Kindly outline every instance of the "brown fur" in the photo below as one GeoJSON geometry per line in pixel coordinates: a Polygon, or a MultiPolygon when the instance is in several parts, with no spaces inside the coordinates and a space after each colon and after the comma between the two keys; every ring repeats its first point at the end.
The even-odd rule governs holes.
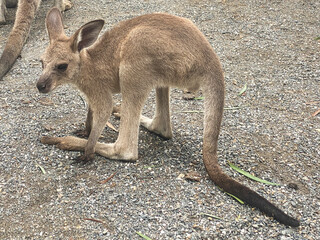
{"type": "MultiPolygon", "coordinates": [[[[15,22],[12,30],[9,35],[8,39],[2,54],[0,58],[0,81],[11,68],[18,57],[28,36],[31,25],[31,23],[35,16],[37,10],[42,0],[19,0],[17,9],[15,22]]],[[[71,4],[69,0],[55,0],[55,6],[59,8],[62,12],[63,11],[70,8],[71,4]]],[[[5,23],[6,0],[0,0],[0,22],[5,23]]],[[[12,1],[7,0],[7,5],[10,5],[10,7],[13,7],[14,3],[17,3],[17,1],[10,0],[12,1]]]]}
{"type": "Polygon", "coordinates": [[[186,19],[166,14],[152,14],[140,16],[120,23],[97,39],[99,33],[103,25],[102,19],[90,22],[83,26],[70,38],[64,34],[61,13],[56,9],[52,9],[45,20],[50,38],[50,44],[42,58],[44,70],[37,84],[39,91],[45,93],[51,91],[59,85],[69,83],[76,85],[87,97],[89,104],[89,111],[86,124],[86,130],[89,135],[88,140],[70,136],[61,138],[55,137],[42,137],[42,143],[57,145],[60,149],[85,151],[78,161],[83,162],[92,161],[95,152],[108,158],[135,161],[138,157],[138,134],[139,124],[156,133],[166,138],[172,138],[169,108],[169,87],[176,87],[193,91],[202,86],[205,98],[204,134],[203,153],[204,163],[211,178],[216,184],[228,192],[237,196],[251,205],[257,207],[282,223],[292,226],[298,226],[299,222],[284,213],[255,192],[235,181],[222,172],[217,160],[217,146],[224,105],[224,80],[223,73],[219,60],[208,41],[192,22],[186,19]],[[115,143],[107,144],[99,143],[98,139],[112,111],[112,94],[122,92],[121,120],[118,139],[115,143]],[[156,109],[154,118],[150,119],[141,115],[141,109],[152,88],[156,88],[156,109]]]}

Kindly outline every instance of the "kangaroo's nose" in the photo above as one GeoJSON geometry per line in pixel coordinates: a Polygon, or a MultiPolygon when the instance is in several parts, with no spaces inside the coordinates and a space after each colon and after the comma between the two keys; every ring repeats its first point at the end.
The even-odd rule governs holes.
{"type": "Polygon", "coordinates": [[[44,83],[39,82],[37,83],[37,87],[39,91],[40,92],[44,92],[46,88],[46,84],[44,83]]]}

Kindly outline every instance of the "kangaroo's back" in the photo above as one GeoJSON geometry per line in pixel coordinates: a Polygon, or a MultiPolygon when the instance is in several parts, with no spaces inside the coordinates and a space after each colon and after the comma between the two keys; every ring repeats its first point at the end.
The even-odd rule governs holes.
{"type": "Polygon", "coordinates": [[[152,74],[155,81],[154,86],[161,84],[168,84],[171,86],[183,88],[190,84],[190,89],[197,89],[202,76],[212,74],[221,68],[219,60],[208,41],[193,23],[189,20],[184,18],[162,13],[144,15],[122,22],[103,34],[98,40],[94,47],[87,49],[88,53],[98,59],[105,58],[107,62],[114,61],[114,66],[120,67],[120,63],[123,65],[129,65],[135,68],[152,74]]]}

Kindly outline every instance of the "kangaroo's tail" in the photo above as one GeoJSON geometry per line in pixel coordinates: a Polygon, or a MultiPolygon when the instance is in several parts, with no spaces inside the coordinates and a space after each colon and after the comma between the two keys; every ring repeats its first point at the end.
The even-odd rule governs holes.
{"type": "Polygon", "coordinates": [[[9,35],[8,39],[2,54],[0,58],[0,81],[4,76],[11,68],[18,57],[28,36],[32,20],[34,19],[37,10],[40,4],[41,0],[32,1],[26,0],[22,0],[18,2],[18,7],[17,9],[15,22],[12,30],[9,35]]]}
{"type": "Polygon", "coordinates": [[[268,215],[273,217],[279,222],[289,226],[298,227],[299,225],[299,221],[289,216],[275,206],[267,200],[249,188],[237,182],[225,174],[219,166],[217,158],[217,144],[223,112],[224,100],[224,83],[223,74],[220,66],[216,64],[212,72],[215,73],[214,79],[207,79],[204,89],[205,99],[204,133],[203,152],[203,160],[207,171],[210,177],[214,182],[217,185],[225,191],[237,197],[250,205],[259,209],[268,215]]]}

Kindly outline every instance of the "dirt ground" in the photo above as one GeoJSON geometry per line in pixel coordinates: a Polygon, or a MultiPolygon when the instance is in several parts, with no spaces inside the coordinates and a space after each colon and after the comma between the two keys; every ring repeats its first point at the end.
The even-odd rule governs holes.
{"type": "MultiPolygon", "coordinates": [[[[119,21],[150,12],[167,12],[191,19],[207,37],[220,58],[225,72],[226,88],[226,108],[219,143],[219,160],[222,167],[229,175],[263,195],[290,215],[299,219],[302,225],[298,228],[288,228],[249,206],[241,204],[218,189],[209,179],[202,163],[202,132],[203,104],[201,100],[183,100],[182,90],[172,90],[171,107],[174,136],[173,140],[165,141],[141,128],[139,144],[139,160],[135,163],[114,162],[97,155],[93,164],[83,167],[70,164],[80,153],[63,151],[54,147],[41,144],[39,140],[44,135],[64,136],[84,126],[86,107],[78,91],[69,86],[64,86],[47,95],[38,94],[35,84],[41,72],[40,57],[48,43],[44,22],[46,13],[54,2],[49,0],[42,2],[21,56],[0,84],[0,239],[142,239],[136,232],[142,233],[154,239],[318,239],[320,230],[320,192],[319,188],[320,172],[320,114],[315,114],[320,107],[320,62],[319,51],[320,43],[316,38],[320,36],[320,2],[316,0],[268,1],[240,0],[136,1],[73,0],[74,7],[63,14],[67,35],[71,34],[87,21],[101,18],[106,21],[104,32],[119,21]],[[241,168],[261,178],[281,184],[279,186],[270,186],[255,182],[230,169],[227,162],[232,162],[241,168]],[[199,182],[185,179],[191,171],[201,178],[199,182]],[[215,215],[221,219],[216,219],[207,215],[215,215]],[[238,94],[245,87],[244,94],[238,94]],[[297,189],[292,188],[296,183],[297,189]]],[[[14,22],[15,9],[8,9],[8,24],[0,26],[0,54],[14,22]]],[[[106,127],[101,141],[114,142],[118,133],[106,127]]],[[[145,106],[143,113],[151,117],[154,109],[154,98],[152,93],[145,106]]],[[[118,129],[119,121],[112,117],[109,121],[118,129]]],[[[115,101],[120,101],[120,96],[115,96],[115,101]]],[[[201,91],[195,94],[201,97],[201,91]]]]}

